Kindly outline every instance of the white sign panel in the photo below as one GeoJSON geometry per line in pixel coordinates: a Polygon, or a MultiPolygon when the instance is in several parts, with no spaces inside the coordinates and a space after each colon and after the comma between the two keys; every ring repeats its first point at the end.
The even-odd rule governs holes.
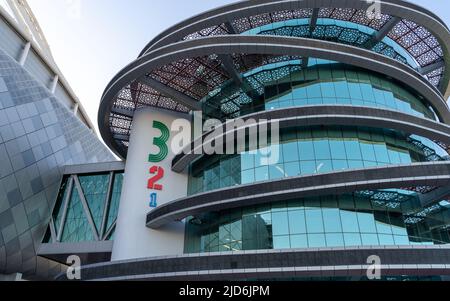
{"type": "Polygon", "coordinates": [[[175,222],[156,230],[146,228],[146,216],[151,210],[168,202],[187,196],[187,175],[171,172],[172,161],[175,155],[170,146],[175,133],[170,132],[172,122],[176,119],[184,118],[187,116],[172,112],[152,108],[137,111],[134,117],[132,128],[119,209],[112,256],[113,261],[159,256],[178,255],[183,254],[184,240],[184,222],[175,222]]]}

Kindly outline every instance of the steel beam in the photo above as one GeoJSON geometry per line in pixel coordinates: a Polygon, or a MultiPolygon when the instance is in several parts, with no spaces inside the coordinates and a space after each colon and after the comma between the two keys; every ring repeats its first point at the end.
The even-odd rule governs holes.
{"type": "Polygon", "coordinates": [[[238,34],[233,26],[230,22],[225,22],[224,24],[226,28],[230,34],[238,34]]]}
{"type": "Polygon", "coordinates": [[[425,75],[426,75],[440,68],[445,67],[445,62],[444,60],[440,60],[436,62],[426,66],[416,69],[420,74],[425,75]]]}
{"type": "Polygon", "coordinates": [[[78,192],[79,198],[82,204],[84,211],[86,217],[91,227],[92,233],[93,231],[94,239],[99,242],[99,235],[89,207],[82,188],[77,175],[74,175],[73,178],[78,192]]]}
{"type": "Polygon", "coordinates": [[[99,235],[102,241],[103,239],[104,241],[104,234],[106,230],[106,225],[108,220],[108,216],[110,205],[113,187],[114,177],[114,172],[110,172],[109,179],[107,194],[104,201],[104,208],[103,213],[102,222],[99,235]]]}
{"type": "Polygon", "coordinates": [[[143,84],[151,87],[167,97],[171,98],[177,102],[183,105],[191,110],[195,110],[197,111],[201,110],[201,106],[199,102],[193,98],[190,97],[174,89],[155,80],[147,76],[142,76],[138,81],[143,84]]]}
{"type": "Polygon", "coordinates": [[[67,188],[67,192],[66,196],[64,200],[64,205],[63,214],[60,223],[56,240],[58,242],[62,241],[61,240],[64,228],[64,223],[65,225],[68,210],[69,204],[71,198],[73,187],[73,176],[71,176],[68,181],[69,181],[67,188]]]}
{"type": "Polygon", "coordinates": [[[318,17],[319,17],[319,8],[314,8],[312,14],[310,21],[309,28],[309,36],[311,36],[315,29],[316,29],[318,17]]]}
{"type": "Polygon", "coordinates": [[[133,118],[134,116],[134,111],[121,108],[114,107],[111,109],[111,113],[112,113],[123,116],[130,118],[133,118]]]}
{"type": "Polygon", "coordinates": [[[401,18],[393,16],[379,31],[378,31],[374,33],[370,39],[366,42],[365,47],[365,48],[370,49],[371,49],[378,43],[384,39],[389,33],[401,20],[401,18]]]}
{"type": "Polygon", "coordinates": [[[116,140],[123,141],[129,141],[129,136],[125,135],[122,135],[116,134],[112,137],[116,140]]]}

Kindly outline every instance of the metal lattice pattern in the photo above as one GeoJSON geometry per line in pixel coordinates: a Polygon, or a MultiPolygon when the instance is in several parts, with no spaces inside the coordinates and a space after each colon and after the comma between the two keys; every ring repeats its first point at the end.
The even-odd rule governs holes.
{"type": "MultiPolygon", "coordinates": [[[[388,14],[370,17],[364,9],[323,7],[285,10],[275,10],[264,13],[257,12],[236,14],[224,11],[230,18],[222,19],[216,24],[191,33],[187,29],[175,34],[172,40],[193,40],[207,37],[248,34],[297,37],[324,40],[370,50],[417,69],[434,87],[439,87],[446,72],[443,51],[437,38],[423,26],[400,17],[388,14]],[[393,41],[388,41],[383,38],[388,37],[393,41]]],[[[139,108],[150,106],[185,113],[194,108],[202,100],[207,100],[218,95],[224,95],[223,99],[210,104],[209,112],[220,111],[232,118],[244,106],[251,103],[263,93],[262,86],[271,79],[281,76],[284,70],[265,72],[261,72],[244,78],[244,73],[264,65],[297,59],[300,63],[297,69],[307,65],[307,59],[269,55],[232,53],[227,55],[218,55],[214,54],[175,61],[153,70],[148,70],[146,77],[147,81],[142,77],[122,89],[115,98],[109,118],[109,124],[113,138],[118,145],[122,154],[126,153],[134,111],[139,108]],[[178,96],[186,98],[182,102],[178,96]],[[168,87],[170,91],[161,91],[168,87]]]]}
{"type": "MultiPolygon", "coordinates": [[[[296,37],[310,37],[315,39],[331,41],[350,45],[363,48],[370,39],[371,35],[361,32],[356,29],[349,28],[333,25],[317,25],[310,35],[310,25],[304,25],[302,26],[288,26],[272,30],[263,31],[259,34],[266,35],[291,36],[296,37]]],[[[394,59],[404,64],[408,64],[407,59],[399,53],[392,47],[383,42],[379,42],[373,47],[373,51],[394,59]]]]}
{"type": "MultiPolygon", "coordinates": [[[[442,49],[436,37],[431,34],[426,28],[408,20],[402,20],[388,33],[388,37],[392,39],[407,51],[417,62],[419,66],[424,67],[429,65],[444,58],[442,49]]],[[[230,22],[231,28],[223,24],[207,28],[184,37],[184,40],[196,39],[203,37],[219,35],[236,34],[241,34],[252,29],[273,23],[297,19],[307,19],[312,17],[313,9],[300,9],[302,10],[279,11],[242,18],[230,22]]],[[[338,20],[351,22],[357,24],[367,26],[377,31],[381,30],[393,17],[382,13],[378,18],[369,19],[365,10],[360,10],[348,8],[320,8],[318,14],[319,18],[338,20]]],[[[327,38],[327,36],[335,36],[339,42],[347,43],[351,43],[356,46],[363,47],[368,38],[361,34],[357,37],[355,30],[349,29],[343,34],[341,29],[334,27],[324,28],[318,25],[311,37],[319,39],[327,38]]],[[[400,55],[391,47],[379,41],[372,50],[407,64],[406,59],[400,55]]],[[[293,31],[285,28],[281,30],[277,30],[276,34],[290,36],[306,36],[309,32],[309,26],[304,26],[293,31]]],[[[441,68],[425,75],[434,86],[438,86],[445,70],[441,68]]]]}
{"type": "Polygon", "coordinates": [[[365,10],[359,10],[348,8],[321,8],[319,11],[319,18],[327,18],[351,22],[367,26],[372,28],[376,30],[380,30],[391,18],[391,16],[383,14],[379,16],[381,18],[375,18],[369,19],[365,10]]]}
{"type": "Polygon", "coordinates": [[[388,35],[392,39],[398,43],[408,51],[417,61],[421,66],[425,66],[438,60],[443,58],[443,54],[442,49],[437,39],[425,28],[413,22],[407,20],[403,20],[398,23],[388,35]]]}
{"type": "Polygon", "coordinates": [[[112,134],[116,137],[122,137],[116,140],[126,148],[128,147],[128,142],[123,140],[127,140],[130,134],[132,119],[135,110],[139,108],[151,106],[158,107],[174,111],[183,112],[189,112],[189,109],[168,97],[166,97],[152,88],[140,83],[135,83],[137,84],[129,85],[122,89],[116,98],[114,103],[112,112],[109,117],[109,124],[112,134]],[[128,117],[123,114],[119,114],[113,113],[115,109],[119,109],[128,113],[128,117]]]}
{"type": "MultiPolygon", "coordinates": [[[[212,55],[203,57],[190,59],[185,59],[168,64],[151,72],[147,76],[197,101],[211,95],[217,94],[222,86],[231,79],[217,55],[212,55]]],[[[180,112],[187,113],[189,109],[145,84],[135,82],[121,89],[116,98],[109,119],[109,125],[112,133],[118,143],[127,148],[131,129],[132,117],[136,109],[149,106],[180,112]],[[127,113],[117,114],[116,109],[127,113]]],[[[249,54],[232,54],[232,58],[235,69],[240,73],[244,73],[255,68],[266,65],[302,59],[297,56],[284,56],[249,54]]],[[[229,114],[239,111],[240,105],[251,102],[250,98],[238,87],[234,94],[223,101],[222,109],[229,114]]],[[[269,81],[273,81],[275,77],[281,78],[283,71],[273,71],[278,73],[264,80],[263,75],[259,74],[249,79],[253,88],[263,93],[262,83],[269,81]]]]}
{"type": "Polygon", "coordinates": [[[221,66],[221,62],[215,54],[207,57],[193,58],[189,58],[166,65],[152,72],[149,76],[163,84],[168,86],[193,98],[199,100],[205,96],[210,91],[221,85],[222,83],[230,78],[226,71],[221,66]]]}

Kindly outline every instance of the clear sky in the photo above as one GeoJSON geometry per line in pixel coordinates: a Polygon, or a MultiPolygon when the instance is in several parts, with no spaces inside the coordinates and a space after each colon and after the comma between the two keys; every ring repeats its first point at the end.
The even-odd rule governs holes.
{"type": "MultiPolygon", "coordinates": [[[[27,0],[37,18],[48,41],[57,64],[83,104],[93,123],[97,126],[97,112],[101,96],[105,87],[115,74],[137,57],[140,52],[149,41],[158,34],[169,27],[187,18],[213,8],[235,2],[235,0],[27,0]]],[[[446,23],[450,25],[450,6],[447,0],[413,0],[411,1],[427,8],[442,18],[446,23]]]]}

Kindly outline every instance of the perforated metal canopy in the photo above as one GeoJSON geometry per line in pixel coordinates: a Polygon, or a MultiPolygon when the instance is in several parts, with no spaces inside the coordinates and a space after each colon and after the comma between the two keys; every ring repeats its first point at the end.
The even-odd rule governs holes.
{"type": "MultiPolygon", "coordinates": [[[[339,0],[332,1],[335,7],[329,8],[330,1],[258,1],[240,2],[201,14],[185,21],[164,32],[148,44],[138,59],[123,70],[111,81],[104,93],[99,113],[99,127],[106,142],[120,157],[126,157],[134,111],[142,107],[152,106],[185,113],[201,109],[201,101],[229,82],[244,86],[249,82],[243,80],[243,74],[257,67],[278,62],[298,62],[297,68],[307,67],[309,56],[297,49],[285,54],[251,50],[251,46],[247,47],[242,38],[252,41],[256,34],[260,38],[275,36],[282,37],[304,43],[307,39],[348,46],[348,55],[355,55],[357,48],[365,51],[367,66],[381,62],[401,70],[428,87],[430,98],[442,99],[449,82],[447,60],[450,35],[446,26],[439,18],[422,8],[402,1],[390,0],[382,1],[382,14],[376,18],[369,18],[366,12],[368,5],[366,1],[358,0],[347,1],[339,0]],[[194,55],[195,50],[189,49],[190,54],[182,57],[167,54],[182,52],[185,47],[196,47],[186,42],[199,42],[198,47],[204,47],[212,37],[229,37],[231,44],[235,36],[241,36],[239,51],[225,51],[194,55]]],[[[252,97],[242,92],[229,102],[230,110],[252,97]]],[[[434,108],[442,117],[448,114],[447,105],[436,107],[436,99],[434,108]]],[[[353,64],[350,58],[347,63],[353,64]]]]}

